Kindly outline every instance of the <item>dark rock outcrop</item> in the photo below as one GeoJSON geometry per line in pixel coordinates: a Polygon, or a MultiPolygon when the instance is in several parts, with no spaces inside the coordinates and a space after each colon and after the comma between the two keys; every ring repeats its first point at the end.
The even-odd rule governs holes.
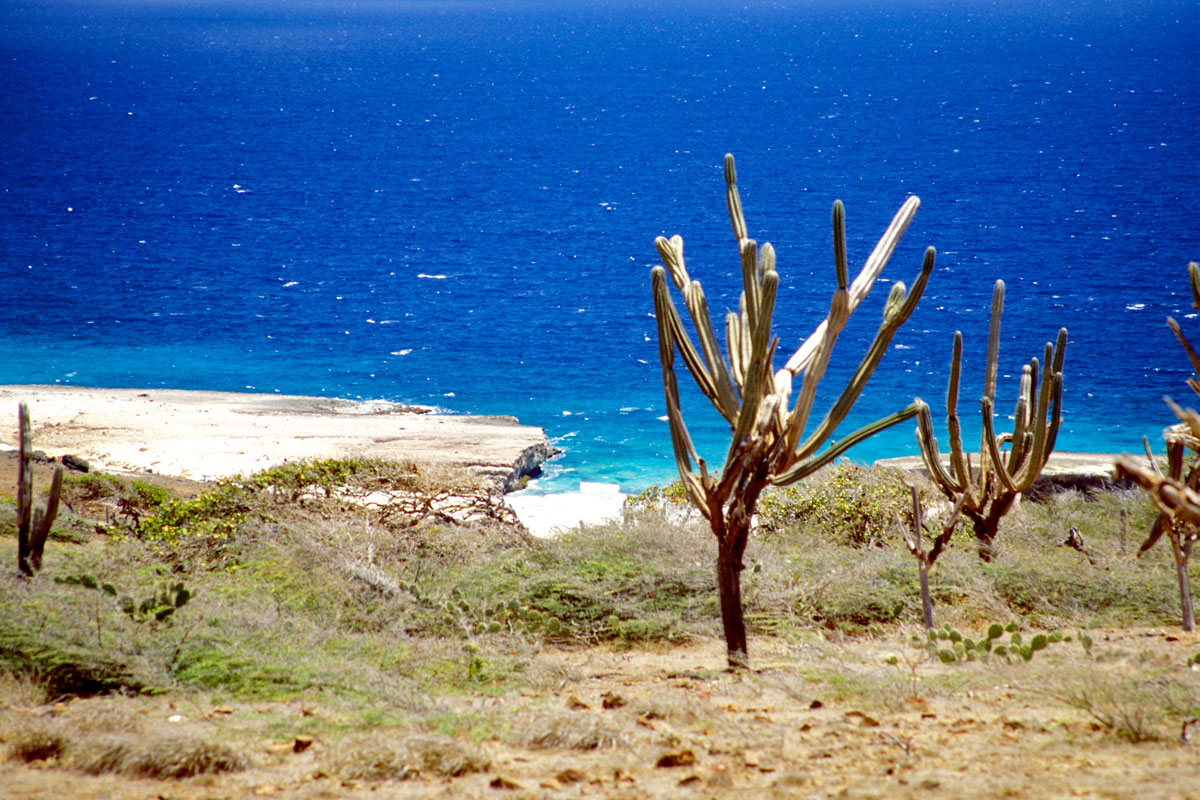
{"type": "Polygon", "coordinates": [[[86,473],[90,471],[90,465],[86,460],[78,456],[69,454],[62,457],[62,463],[66,468],[74,471],[86,473]]]}
{"type": "Polygon", "coordinates": [[[513,491],[521,487],[526,479],[538,477],[542,471],[541,467],[543,463],[561,451],[551,445],[547,440],[526,448],[513,464],[510,474],[505,478],[502,490],[506,493],[513,491]]]}

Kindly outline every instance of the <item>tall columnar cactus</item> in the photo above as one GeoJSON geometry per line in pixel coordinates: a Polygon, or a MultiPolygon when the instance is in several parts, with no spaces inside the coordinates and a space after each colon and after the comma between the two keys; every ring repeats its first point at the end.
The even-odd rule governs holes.
{"type": "MultiPolygon", "coordinates": [[[[1200,537],[1200,416],[1194,410],[1181,408],[1168,399],[1168,403],[1181,421],[1163,432],[1167,450],[1167,475],[1162,475],[1150,454],[1149,441],[1145,442],[1151,470],[1142,469],[1133,459],[1122,455],[1117,462],[1117,474],[1135,480],[1149,495],[1161,512],[1147,537],[1138,550],[1139,557],[1150,549],[1165,535],[1171,546],[1180,591],[1182,626],[1185,631],[1195,631],[1195,619],[1188,566],[1194,544],[1200,537]],[[1194,454],[1189,465],[1186,456],[1188,450],[1194,454]]],[[[1167,324],[1186,352],[1195,373],[1186,383],[1200,396],[1200,358],[1174,319],[1168,316],[1167,324]]],[[[1191,261],[1188,270],[1194,308],[1200,309],[1200,265],[1191,261]]]]}
{"type": "Polygon", "coordinates": [[[1001,521],[1022,493],[1033,485],[1053,450],[1061,419],[1062,368],[1067,334],[1065,327],[1059,330],[1055,345],[1045,344],[1044,375],[1036,357],[1023,367],[1012,432],[996,435],[993,421],[1001,320],[1006,286],[998,279],[993,292],[984,392],[981,402],[982,428],[978,467],[973,467],[964,451],[957,408],[962,349],[962,332],[955,332],[946,402],[948,431],[950,439],[949,470],[943,462],[927,410],[919,416],[917,434],[922,459],[936,485],[951,502],[961,506],[962,514],[971,521],[981,560],[991,561],[995,554],[995,540],[1001,521]]]}
{"type": "Polygon", "coordinates": [[[837,336],[877,279],[916,212],[920,200],[911,196],[901,207],[853,283],[849,283],[843,209],[839,200],[833,207],[833,243],[837,285],[827,317],[777,372],[772,363],[778,343],[770,331],[779,279],[772,246],[749,239],[737,186],[734,159],[725,155],[726,201],[741,260],[743,287],[738,312],[728,312],[725,321],[726,354],[721,351],[700,283],[691,279],[685,267],[682,237],[658,238],[655,245],[665,266],[652,269],[652,283],[667,411],[676,462],[686,493],[710,524],[718,545],[717,574],[723,625],[730,668],[745,668],[748,658],[740,588],[742,560],[759,495],[771,484],[782,485],[801,480],[868,436],[916,415],[925,405],[918,400],[902,410],[851,433],[823,452],[819,452],[847,415],[889,345],[894,334],[912,312],[925,287],[934,262],[934,249],[929,247],[911,293],[899,281],[892,287],[878,332],[854,374],[823,419],[811,430],[808,425],[818,383],[826,371],[837,336]],[[677,352],[706,397],[731,427],[732,436],[722,468],[714,474],[696,451],[683,419],[674,364],[677,352]],[[668,284],[668,275],[682,295],[700,343],[697,349],[676,310],[668,284]],[[792,403],[793,379],[804,373],[798,395],[792,403]]]}
{"type": "Polygon", "coordinates": [[[18,544],[18,569],[21,574],[30,577],[41,569],[45,542],[57,514],[63,479],[63,469],[60,465],[55,468],[45,508],[33,508],[32,486],[33,480],[31,431],[28,406],[24,403],[19,403],[19,414],[18,512],[17,516],[18,544]]]}

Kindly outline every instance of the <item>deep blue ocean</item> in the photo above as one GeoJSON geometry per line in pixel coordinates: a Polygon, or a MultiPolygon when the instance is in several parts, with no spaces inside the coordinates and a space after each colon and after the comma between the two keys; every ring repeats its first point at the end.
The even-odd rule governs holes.
{"type": "MultiPolygon", "coordinates": [[[[511,414],[544,428],[565,453],[551,465],[544,487],[566,491],[582,480],[619,484],[626,492],[673,478],[648,275],[657,234],[680,234],[715,311],[736,305],[741,273],[723,199],[722,155],[735,153],[750,234],[777,247],[781,286],[776,317],[784,357],[821,321],[834,283],[828,215],[835,197],[845,201],[852,268],[856,270],[908,194],[921,196],[922,208],[883,278],[911,282],[927,244],[940,251],[928,293],[880,366],[845,430],[924,397],[941,413],[954,329],[967,341],[961,409],[976,446],[990,295],[996,278],[1008,283],[998,407],[1012,409],[1020,367],[1064,326],[1069,330],[1060,450],[1135,451],[1174,420],[1161,397],[1190,401],[1188,362],[1164,323],[1173,314],[1200,344],[1200,321],[1191,308],[1185,264],[1200,257],[1200,3],[1163,0],[979,0],[577,2],[153,0],[10,0],[0,5],[0,382],[296,393],[419,403],[454,412],[511,414]]],[[[826,404],[852,371],[878,323],[887,286],[877,287],[841,340],[823,394],[826,404]]],[[[703,450],[717,463],[727,441],[714,411],[692,393],[687,416],[703,450]]],[[[912,426],[903,425],[851,451],[858,461],[916,452],[912,426]]]]}

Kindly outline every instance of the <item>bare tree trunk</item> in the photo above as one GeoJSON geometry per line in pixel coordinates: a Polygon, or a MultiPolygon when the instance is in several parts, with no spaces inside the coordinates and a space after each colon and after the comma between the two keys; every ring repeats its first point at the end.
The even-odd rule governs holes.
{"type": "Polygon", "coordinates": [[[1181,546],[1177,547],[1176,555],[1177,575],[1180,590],[1182,621],[1182,628],[1186,633],[1195,631],[1194,608],[1190,588],[1190,582],[1188,568],[1193,542],[1185,541],[1181,546]]]}
{"type": "Polygon", "coordinates": [[[930,564],[926,558],[921,558],[918,563],[919,569],[920,590],[924,622],[925,626],[927,630],[932,630],[934,626],[931,597],[929,587],[929,576],[930,564]]]}
{"type": "Polygon", "coordinates": [[[1018,498],[1019,494],[1010,495],[1006,494],[994,500],[988,508],[986,513],[978,513],[969,515],[972,521],[973,531],[977,541],[979,560],[989,563],[993,561],[997,554],[995,542],[1000,522],[1018,498]]]}
{"type": "Polygon", "coordinates": [[[713,529],[718,541],[717,578],[724,635],[727,646],[727,662],[730,670],[740,670],[749,668],[748,652],[740,583],[741,573],[744,567],[743,556],[750,532],[750,515],[733,511],[721,517],[714,517],[713,529]]]}
{"type": "Polygon", "coordinates": [[[728,667],[732,670],[747,669],[749,662],[740,586],[741,560],[732,553],[732,548],[725,546],[723,542],[718,551],[717,575],[723,627],[727,648],[728,667]]]}
{"type": "Polygon", "coordinates": [[[990,563],[996,556],[995,541],[996,532],[988,523],[988,518],[980,516],[972,518],[972,528],[977,543],[978,555],[981,561],[990,563]]]}

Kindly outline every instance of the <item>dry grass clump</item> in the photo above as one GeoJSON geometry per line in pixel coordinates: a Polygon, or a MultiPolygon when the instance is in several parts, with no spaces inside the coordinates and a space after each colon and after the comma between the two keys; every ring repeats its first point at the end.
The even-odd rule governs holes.
{"type": "Polygon", "coordinates": [[[614,720],[591,713],[553,709],[539,709],[522,714],[514,721],[511,738],[513,742],[534,749],[568,749],[587,750],[629,745],[632,737],[627,729],[614,720]]]}
{"type": "Polygon", "coordinates": [[[72,728],[84,734],[107,733],[140,733],[143,728],[143,720],[119,705],[113,705],[117,701],[110,697],[82,699],[72,702],[67,713],[72,728]]]}
{"type": "Polygon", "coordinates": [[[568,664],[558,663],[546,660],[535,660],[526,668],[524,677],[526,686],[535,691],[556,692],[569,683],[580,681],[583,675],[578,669],[568,664]]]}
{"type": "Polygon", "coordinates": [[[18,673],[4,669],[0,669],[0,707],[14,706],[27,707],[40,705],[48,700],[45,686],[31,675],[18,673]]]}
{"type": "Polygon", "coordinates": [[[400,781],[414,778],[423,773],[455,778],[468,773],[486,771],[491,765],[491,759],[481,750],[448,736],[428,734],[411,736],[400,740],[382,740],[377,736],[358,736],[345,740],[333,750],[327,761],[328,771],[346,780],[381,781],[400,781]]]}
{"type": "Polygon", "coordinates": [[[419,755],[423,771],[449,777],[455,777],[469,773],[486,771],[491,766],[491,759],[480,749],[466,744],[452,737],[440,735],[428,734],[410,737],[405,743],[406,747],[419,755]]]}
{"type": "Polygon", "coordinates": [[[139,737],[128,734],[111,734],[92,737],[82,740],[74,752],[72,765],[89,774],[114,773],[156,779],[186,778],[201,775],[244,770],[249,764],[247,757],[224,744],[208,741],[186,732],[139,737]]]}
{"type": "Polygon", "coordinates": [[[6,737],[8,741],[10,759],[26,762],[59,758],[66,752],[70,744],[69,733],[60,721],[51,719],[35,719],[24,725],[6,737]]]}
{"type": "Polygon", "coordinates": [[[684,700],[674,697],[651,696],[635,699],[629,705],[630,710],[636,715],[648,719],[659,719],[668,721],[675,724],[691,724],[701,720],[708,720],[707,708],[698,702],[690,699],[684,700]]]}

